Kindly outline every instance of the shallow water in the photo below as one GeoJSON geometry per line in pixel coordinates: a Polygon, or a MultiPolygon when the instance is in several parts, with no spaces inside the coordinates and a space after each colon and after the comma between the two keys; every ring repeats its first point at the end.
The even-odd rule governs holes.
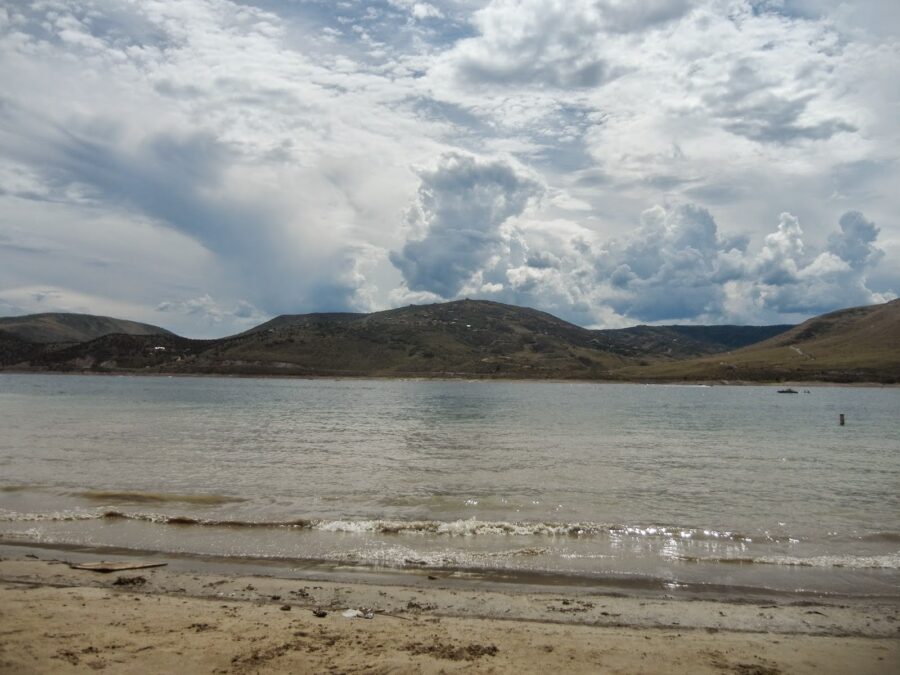
{"type": "Polygon", "coordinates": [[[900,594],[900,388],[819,387],[798,395],[778,395],[775,387],[712,387],[503,382],[41,376],[6,374],[0,380],[0,538],[28,542],[127,547],[185,553],[330,561],[398,567],[443,567],[604,577],[634,583],[689,584],[885,595],[900,594]]]}

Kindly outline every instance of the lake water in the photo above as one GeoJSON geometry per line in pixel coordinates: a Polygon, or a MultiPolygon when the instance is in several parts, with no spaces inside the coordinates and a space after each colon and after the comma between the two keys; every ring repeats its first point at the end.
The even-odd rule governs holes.
{"type": "Polygon", "coordinates": [[[448,569],[499,575],[532,575],[648,588],[747,589],[900,596],[900,388],[819,387],[797,395],[778,394],[771,386],[714,387],[571,383],[52,376],[0,374],[0,540],[25,544],[120,547],[167,552],[400,569],[448,569]]]}

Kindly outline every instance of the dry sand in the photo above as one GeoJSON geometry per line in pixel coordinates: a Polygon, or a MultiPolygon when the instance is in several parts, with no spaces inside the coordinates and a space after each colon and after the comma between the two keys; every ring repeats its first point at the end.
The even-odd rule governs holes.
{"type": "Polygon", "coordinates": [[[730,602],[589,594],[571,589],[474,588],[440,575],[419,575],[414,584],[392,585],[185,572],[164,567],[104,574],[72,569],[48,551],[43,560],[18,556],[0,561],[0,673],[58,673],[104,671],[118,673],[283,673],[330,672],[361,673],[471,672],[500,673],[736,673],[740,675],[773,675],[777,673],[900,673],[900,604],[895,600],[852,601],[796,599],[730,602]],[[374,619],[343,617],[346,608],[373,608],[374,619]],[[313,608],[324,608],[328,616],[315,617],[313,608]]]}

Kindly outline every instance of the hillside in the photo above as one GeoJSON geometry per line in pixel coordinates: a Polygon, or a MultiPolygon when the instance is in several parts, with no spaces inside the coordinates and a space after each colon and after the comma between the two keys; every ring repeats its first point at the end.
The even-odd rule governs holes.
{"type": "Polygon", "coordinates": [[[404,307],[370,314],[330,313],[280,316],[239,335],[213,340],[192,340],[165,333],[155,335],[114,333],[81,343],[37,344],[0,331],[0,368],[10,370],[277,375],[559,378],[640,381],[695,380],[751,380],[900,381],[900,303],[836,311],[796,326],[641,326],[619,330],[588,330],[536,310],[486,301],[465,300],[438,304],[404,307]]]}
{"type": "MultiPolygon", "coordinates": [[[[701,355],[723,350],[722,339],[750,341],[762,330],[782,330],[750,327],[645,327],[612,331],[588,330],[536,310],[493,302],[464,300],[454,302],[399,308],[370,314],[328,313],[280,316],[238,335],[210,341],[191,340],[158,331],[156,336],[120,330],[82,343],[36,345],[21,341],[22,334],[47,338],[50,331],[7,335],[9,344],[0,345],[0,361],[8,368],[32,370],[176,372],[234,374],[478,376],[545,378],[604,378],[639,359],[658,360],[701,355]]],[[[44,326],[50,320],[41,316],[15,319],[21,326],[44,326]]],[[[82,325],[104,325],[115,320],[99,319],[93,324],[83,317],[82,325]]],[[[64,315],[72,326],[72,315],[64,315]]]]}
{"type": "Polygon", "coordinates": [[[194,360],[190,367],[239,370],[264,368],[283,373],[403,375],[504,375],[518,377],[597,377],[627,362],[623,357],[610,353],[597,344],[592,332],[539,311],[491,302],[462,300],[448,303],[406,307],[369,314],[316,314],[279,317],[241,335],[217,341],[214,347],[194,360]]]}
{"type": "Polygon", "coordinates": [[[86,342],[110,334],[145,335],[172,335],[169,331],[159,327],[141,323],[109,317],[70,313],[45,313],[15,317],[0,317],[0,332],[6,336],[33,343],[75,343],[86,342]]]}
{"type": "Polygon", "coordinates": [[[818,380],[840,382],[866,381],[891,383],[900,382],[900,299],[885,304],[845,309],[813,318],[777,336],[745,348],[713,356],[664,364],[658,363],[643,367],[625,367],[617,376],[624,378],[687,380],[818,380]]]}
{"type": "Polygon", "coordinates": [[[747,326],[727,325],[709,326],[677,325],[653,326],[641,325],[622,329],[595,330],[594,334],[604,346],[615,353],[628,356],[667,359],[686,359],[729,351],[760,342],[791,329],[793,325],[747,326]]]}

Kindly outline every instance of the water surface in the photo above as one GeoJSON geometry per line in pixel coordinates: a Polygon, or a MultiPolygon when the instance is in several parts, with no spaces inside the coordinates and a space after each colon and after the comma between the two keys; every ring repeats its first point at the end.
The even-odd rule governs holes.
{"type": "Polygon", "coordinates": [[[507,382],[256,379],[0,375],[0,537],[9,541],[125,547],[173,552],[379,565],[538,572],[619,579],[623,582],[755,587],[780,590],[900,595],[900,389],[819,387],[798,395],[778,395],[775,387],[709,387],[507,382]]]}

